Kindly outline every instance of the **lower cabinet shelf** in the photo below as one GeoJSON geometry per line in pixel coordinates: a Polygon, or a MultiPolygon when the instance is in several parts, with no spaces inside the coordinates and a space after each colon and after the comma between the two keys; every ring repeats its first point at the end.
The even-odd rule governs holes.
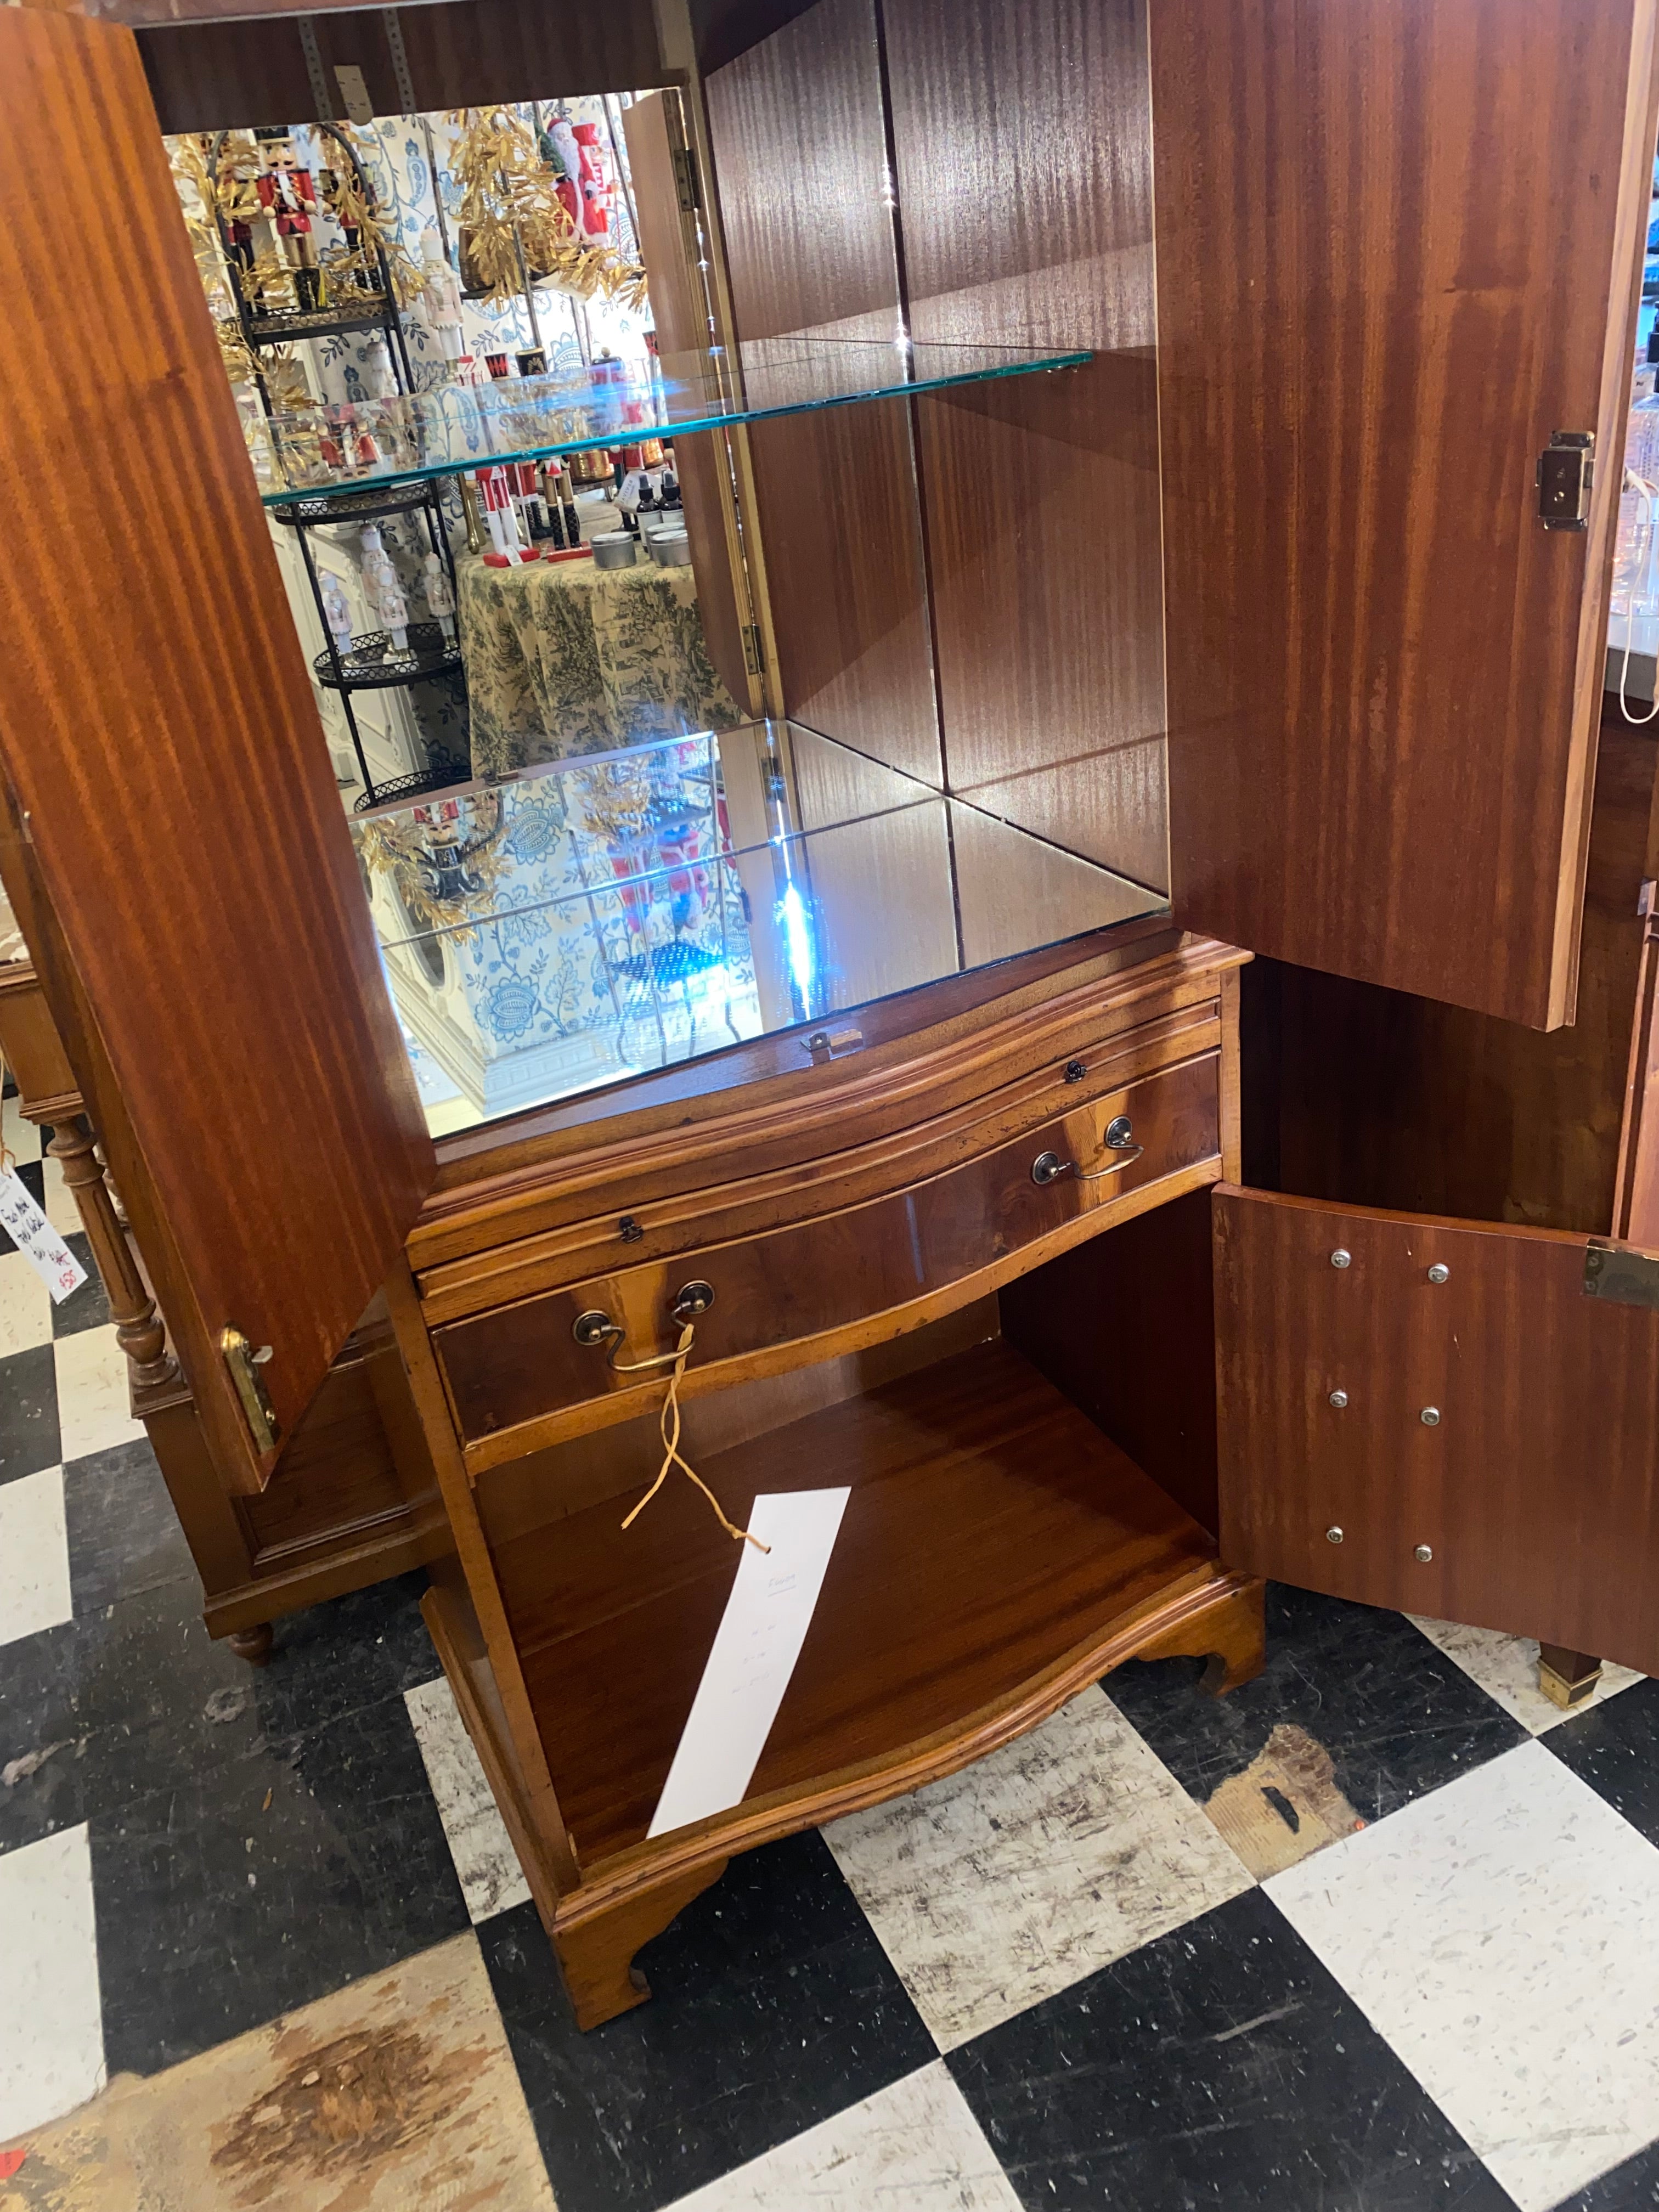
{"type": "MultiPolygon", "coordinates": [[[[744,1803],[698,1829],[726,1850],[945,1774],[1030,1726],[1189,1603],[1202,1603],[1219,1577],[1212,1540],[1019,1354],[998,1340],[714,1455],[698,1468],[739,1523],[758,1492],[849,1485],[853,1492],[806,1642],[744,1803]]],[[[559,1803],[586,1876],[643,1843],[738,1565],[737,1550],[690,1484],[674,1476],[629,1532],[619,1525],[635,1493],[605,1500],[498,1547],[496,1568],[559,1803]]]]}

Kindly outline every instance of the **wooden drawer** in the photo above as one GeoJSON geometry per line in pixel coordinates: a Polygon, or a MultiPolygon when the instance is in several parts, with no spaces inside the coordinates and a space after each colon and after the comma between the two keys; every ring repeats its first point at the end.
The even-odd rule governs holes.
{"type": "Polygon", "coordinates": [[[700,1280],[714,1287],[714,1303],[700,1321],[684,1393],[878,1342],[950,1310],[1094,1232],[1102,1210],[1141,1211],[1151,1186],[1174,1182],[1158,1199],[1219,1176],[1218,1054],[1211,1050],[1057,1117],[957,1167],[896,1193],[768,1232],[617,1271],[437,1328],[433,1334],[471,1465],[478,1468],[635,1413],[655,1401],[662,1377],[616,1374],[604,1350],[579,1346],[571,1332],[577,1316],[598,1309],[625,1328],[619,1360],[640,1360],[672,1348],[678,1335],[672,1311],[683,1285],[700,1280]],[[1108,1174],[1091,1181],[1069,1172],[1040,1183],[1032,1168],[1043,1153],[1108,1174]],[[1118,1116],[1127,1116],[1140,1154],[1121,1159],[1104,1147],[1105,1131],[1118,1116]]]}

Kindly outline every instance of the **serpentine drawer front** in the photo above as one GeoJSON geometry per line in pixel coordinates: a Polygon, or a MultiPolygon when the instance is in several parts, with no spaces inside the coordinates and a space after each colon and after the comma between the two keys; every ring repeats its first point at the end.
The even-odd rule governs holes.
{"type": "Polygon", "coordinates": [[[1149,1187],[1178,1176],[1183,1188],[1219,1176],[1218,1054],[1208,1051],[1054,1118],[958,1167],[894,1194],[746,1239],[713,1245],[592,1279],[440,1328],[433,1334],[471,1464],[477,1468],[643,1410],[654,1401],[664,1369],[629,1376],[612,1367],[672,1352],[680,1334],[675,1308],[696,1323],[684,1389],[694,1394],[714,1369],[724,1381],[826,1357],[896,1334],[994,1288],[1093,1231],[1102,1209],[1140,1212],[1149,1187]],[[603,1334],[600,1316],[621,1331],[603,1334]]]}

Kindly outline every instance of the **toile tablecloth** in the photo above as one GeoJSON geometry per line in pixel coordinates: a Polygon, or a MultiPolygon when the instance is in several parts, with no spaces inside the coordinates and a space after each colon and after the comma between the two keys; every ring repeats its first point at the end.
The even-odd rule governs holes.
{"type": "Polygon", "coordinates": [[[657,738],[734,726],[744,719],[716,672],[707,651],[691,568],[663,568],[646,561],[621,570],[599,570],[591,557],[496,569],[475,555],[458,562],[459,623],[470,697],[472,768],[483,775],[657,738]]]}

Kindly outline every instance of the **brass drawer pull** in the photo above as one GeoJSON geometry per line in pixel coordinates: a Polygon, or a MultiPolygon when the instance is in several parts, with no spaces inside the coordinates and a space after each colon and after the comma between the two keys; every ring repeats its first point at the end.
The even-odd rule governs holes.
{"type": "MultiPolygon", "coordinates": [[[[683,1356],[679,1349],[635,1362],[621,1362],[617,1356],[625,1340],[625,1328],[601,1309],[590,1309],[577,1316],[572,1325],[573,1338],[583,1348],[608,1347],[607,1364],[615,1373],[637,1373],[672,1365],[683,1356]]],[[[699,1279],[682,1285],[672,1310],[672,1317],[684,1326],[695,1322],[710,1310],[716,1296],[711,1285],[699,1279]]]]}
{"type": "Polygon", "coordinates": [[[1106,1148],[1120,1156],[1098,1170],[1082,1170],[1075,1162],[1064,1160],[1054,1151],[1045,1151],[1032,1163],[1031,1180],[1041,1187],[1071,1175],[1079,1181],[1100,1180],[1121,1171],[1143,1155],[1145,1147],[1133,1139],[1131,1119],[1126,1115],[1118,1115],[1109,1123],[1103,1137],[1106,1148]]]}

